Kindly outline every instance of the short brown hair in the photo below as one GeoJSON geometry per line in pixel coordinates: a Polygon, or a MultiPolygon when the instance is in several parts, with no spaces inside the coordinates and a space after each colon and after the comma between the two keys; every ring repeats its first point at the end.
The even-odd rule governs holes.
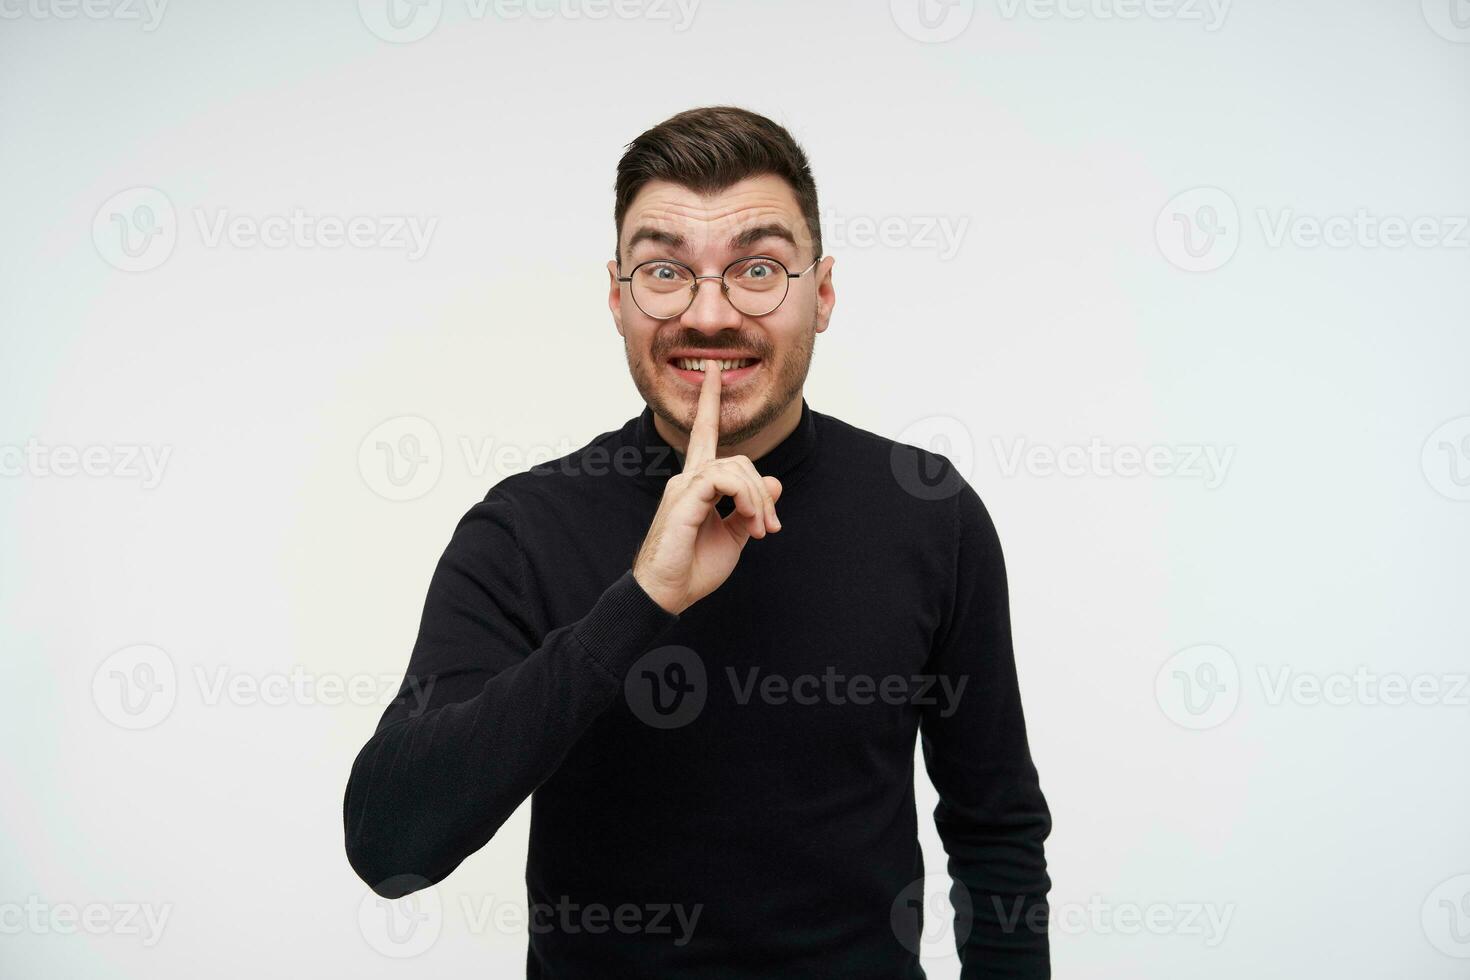
{"type": "Polygon", "coordinates": [[[748,177],[765,174],[777,175],[790,185],[801,212],[817,256],[821,256],[822,248],[817,193],[806,154],[784,127],[761,115],[734,106],[709,106],[682,111],[645,132],[629,143],[618,165],[615,189],[615,258],[620,262],[621,228],[629,206],[643,186],[651,180],[669,181],[702,194],[714,194],[748,177]]]}

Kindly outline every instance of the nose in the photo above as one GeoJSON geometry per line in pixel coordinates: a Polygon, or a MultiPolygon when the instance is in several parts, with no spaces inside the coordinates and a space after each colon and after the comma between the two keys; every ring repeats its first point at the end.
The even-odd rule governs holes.
{"type": "Polygon", "coordinates": [[[691,306],[679,317],[681,325],[705,333],[717,333],[723,330],[739,328],[744,318],[730,302],[724,290],[721,279],[717,276],[697,277],[694,284],[695,296],[691,306]]]}

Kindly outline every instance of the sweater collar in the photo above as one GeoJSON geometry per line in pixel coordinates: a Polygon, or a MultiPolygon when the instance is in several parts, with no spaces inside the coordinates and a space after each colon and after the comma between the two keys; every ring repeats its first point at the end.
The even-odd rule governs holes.
{"type": "MultiPolygon", "coordinates": [[[[661,486],[672,475],[682,470],[682,461],[677,452],[657,430],[652,408],[645,406],[641,414],[623,426],[623,445],[637,448],[642,463],[635,471],[642,481],[661,486]]],[[[770,451],[753,461],[757,472],[784,480],[810,455],[816,444],[817,432],[814,415],[803,396],[801,403],[801,415],[794,430],[770,451]]]]}

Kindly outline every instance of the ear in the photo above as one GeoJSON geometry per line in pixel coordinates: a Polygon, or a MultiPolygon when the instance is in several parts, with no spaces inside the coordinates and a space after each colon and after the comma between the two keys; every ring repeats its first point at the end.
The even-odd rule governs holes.
{"type": "Polygon", "coordinates": [[[815,270],[817,285],[816,332],[820,333],[826,331],[835,303],[835,290],[832,280],[832,270],[836,257],[828,256],[820,262],[815,270]]]}
{"type": "Polygon", "coordinates": [[[610,287],[608,303],[619,336],[625,335],[621,317],[621,285],[618,281],[618,274],[617,263],[610,259],[607,266],[610,279],[610,287]]]}

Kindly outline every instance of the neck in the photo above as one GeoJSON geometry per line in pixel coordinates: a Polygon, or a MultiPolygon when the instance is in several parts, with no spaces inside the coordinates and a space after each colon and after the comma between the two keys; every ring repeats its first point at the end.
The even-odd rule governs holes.
{"type": "MultiPolygon", "coordinates": [[[[743,455],[754,461],[768,453],[786,439],[796,428],[801,418],[802,408],[802,398],[799,392],[788,405],[769,423],[750,437],[738,443],[728,445],[722,442],[717,448],[717,457],[743,455]]],[[[673,427],[661,415],[654,413],[654,424],[659,435],[682,456],[686,453],[689,433],[673,427]]]]}

